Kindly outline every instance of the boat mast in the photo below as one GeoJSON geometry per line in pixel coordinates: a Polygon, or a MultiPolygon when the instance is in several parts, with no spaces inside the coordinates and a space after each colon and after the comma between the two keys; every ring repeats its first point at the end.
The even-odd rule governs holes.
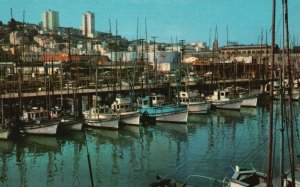
{"type": "Polygon", "coordinates": [[[181,60],[179,61],[179,65],[178,69],[179,73],[177,80],[177,105],[181,104],[180,103],[180,97],[181,81],[181,63],[183,62],[184,48],[184,44],[185,40],[180,40],[181,44],[181,60]]]}
{"type": "Polygon", "coordinates": [[[158,38],[154,36],[152,37],[153,41],[154,48],[153,50],[153,54],[154,68],[154,86],[157,90],[157,65],[156,54],[156,50],[155,46],[156,48],[155,44],[156,46],[156,42],[155,39],[158,38]]]}
{"type": "Polygon", "coordinates": [[[285,115],[285,111],[286,107],[284,106],[285,96],[285,88],[283,83],[285,78],[285,59],[284,61],[285,52],[284,48],[285,44],[285,20],[284,21],[285,11],[284,7],[285,5],[284,0],[282,0],[282,17],[283,21],[282,26],[282,55],[282,65],[280,69],[281,71],[279,72],[280,80],[280,98],[281,116],[281,130],[280,128],[281,134],[281,150],[280,169],[280,185],[283,187],[284,185],[284,180],[285,174],[284,167],[285,169],[284,158],[284,152],[285,154],[284,147],[284,133],[286,125],[286,120],[283,116],[285,115]]]}
{"type": "Polygon", "coordinates": [[[276,0],[273,0],[272,3],[272,36],[271,55],[271,60],[270,79],[270,94],[269,92],[270,98],[269,107],[270,115],[269,134],[269,142],[268,155],[269,155],[268,159],[268,163],[267,182],[267,187],[271,187],[272,185],[272,171],[273,151],[273,102],[274,92],[273,94],[274,84],[273,80],[274,78],[274,57],[275,35],[275,31],[276,5],[276,0]]]}
{"type": "Polygon", "coordinates": [[[145,16],[145,31],[146,45],[145,43],[146,55],[147,70],[146,74],[147,72],[146,79],[147,80],[146,83],[147,95],[150,95],[150,91],[149,80],[149,58],[148,60],[149,56],[149,47],[148,40],[147,25],[147,21],[145,16]]]}
{"type": "Polygon", "coordinates": [[[288,119],[290,128],[290,158],[291,166],[292,186],[294,187],[295,185],[295,173],[294,154],[294,135],[293,133],[294,129],[293,125],[293,121],[292,100],[291,102],[292,94],[292,82],[293,84],[290,59],[289,54],[289,32],[288,13],[288,0],[284,0],[285,4],[285,16],[286,42],[286,58],[287,62],[288,78],[288,93],[289,111],[289,115],[288,119]]]}

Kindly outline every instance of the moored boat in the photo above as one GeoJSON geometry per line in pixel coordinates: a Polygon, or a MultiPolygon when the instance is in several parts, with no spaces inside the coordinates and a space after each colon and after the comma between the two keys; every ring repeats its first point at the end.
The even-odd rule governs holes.
{"type": "Polygon", "coordinates": [[[117,114],[118,114],[120,118],[120,122],[127,125],[132,125],[139,126],[140,122],[140,112],[137,108],[137,103],[133,102],[133,100],[129,97],[123,97],[120,95],[118,95],[115,100],[111,106],[112,110],[117,114]]]}
{"type": "Polygon", "coordinates": [[[160,94],[153,94],[150,96],[148,96],[139,100],[140,107],[140,112],[142,116],[142,121],[155,122],[159,121],[170,122],[183,123],[187,123],[188,114],[188,110],[187,105],[165,105],[165,96],[160,94]]]}
{"type": "Polygon", "coordinates": [[[241,98],[237,98],[231,97],[230,92],[228,89],[223,89],[225,90],[218,90],[214,91],[214,94],[207,100],[212,102],[212,106],[218,109],[238,110],[240,110],[243,99],[241,98]]]}
{"type": "Polygon", "coordinates": [[[20,116],[21,126],[20,132],[27,134],[38,135],[56,135],[57,131],[57,127],[60,121],[60,118],[51,118],[48,110],[33,108],[32,110],[28,111],[23,111],[23,113],[21,117],[20,116]]]}
{"type": "Polygon", "coordinates": [[[100,107],[92,107],[88,110],[83,112],[84,117],[85,121],[84,122],[88,127],[99,128],[104,128],[108,129],[117,130],[121,128],[122,126],[123,125],[119,125],[119,117],[112,112],[109,106],[102,106],[100,107]]]}
{"type": "Polygon", "coordinates": [[[181,91],[180,94],[180,104],[189,106],[188,107],[189,114],[190,113],[201,114],[205,114],[209,111],[211,106],[211,102],[207,101],[206,102],[203,98],[202,100],[200,93],[197,91],[187,92],[181,91]]]}
{"type": "Polygon", "coordinates": [[[83,121],[82,119],[78,119],[72,116],[65,116],[67,117],[62,117],[62,119],[60,121],[59,126],[58,128],[62,130],[80,131],[83,129],[83,121]]]}

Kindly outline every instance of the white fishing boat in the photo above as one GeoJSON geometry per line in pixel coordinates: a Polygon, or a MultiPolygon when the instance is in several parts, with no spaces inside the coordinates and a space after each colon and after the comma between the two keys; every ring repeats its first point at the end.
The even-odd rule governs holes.
{"type": "Polygon", "coordinates": [[[165,96],[160,94],[153,94],[150,96],[145,97],[139,99],[140,111],[140,112],[142,116],[142,122],[146,121],[155,122],[159,121],[168,122],[183,123],[187,123],[188,114],[188,110],[187,105],[166,105],[165,102],[165,96]]]}
{"type": "Polygon", "coordinates": [[[188,92],[182,91],[180,93],[180,104],[189,106],[188,107],[188,109],[189,113],[204,114],[208,113],[208,110],[209,112],[211,106],[211,102],[207,101],[203,99],[198,91],[192,91],[188,92]]]}
{"type": "Polygon", "coordinates": [[[119,116],[118,116],[111,111],[111,108],[105,105],[106,106],[96,107],[92,107],[88,110],[83,112],[84,117],[85,121],[84,122],[88,127],[99,128],[104,128],[108,129],[117,130],[121,128],[122,126],[123,125],[119,125],[119,116]]]}
{"type": "Polygon", "coordinates": [[[41,108],[40,109],[36,108],[34,108],[28,111],[23,111],[23,113],[21,117],[20,116],[21,123],[21,127],[20,132],[27,134],[40,135],[56,135],[57,131],[57,127],[60,121],[60,118],[52,118],[51,120],[50,112],[41,108]]]}
{"type": "MultiPolygon", "coordinates": [[[[287,187],[293,186],[292,185],[292,176],[290,171],[289,171],[285,173],[286,175],[286,177],[284,179],[284,185],[282,186],[287,187]]],[[[295,186],[298,187],[300,186],[300,171],[299,164],[298,166],[295,170],[295,186]]]]}
{"type": "Polygon", "coordinates": [[[228,185],[228,187],[239,187],[258,186],[266,186],[266,181],[267,175],[263,173],[259,172],[253,168],[251,169],[242,169],[238,166],[236,166],[234,170],[233,168],[233,174],[230,179],[228,185]]]}
{"type": "Polygon", "coordinates": [[[212,96],[208,98],[209,99],[207,100],[212,102],[212,106],[218,109],[238,110],[240,110],[243,99],[241,98],[237,98],[233,97],[228,89],[223,89],[225,90],[216,90],[212,96]]]}
{"type": "Polygon", "coordinates": [[[137,102],[135,105],[133,101],[130,97],[123,97],[120,95],[118,95],[115,100],[111,106],[112,110],[119,115],[120,119],[120,122],[125,124],[128,125],[132,125],[139,126],[140,124],[140,112],[137,108],[137,102]]]}
{"type": "Polygon", "coordinates": [[[55,108],[51,110],[50,115],[51,113],[51,118],[60,118],[60,121],[58,126],[58,130],[59,132],[64,131],[81,131],[83,126],[83,119],[77,118],[73,115],[71,113],[62,111],[60,107],[55,107],[55,108]]]}

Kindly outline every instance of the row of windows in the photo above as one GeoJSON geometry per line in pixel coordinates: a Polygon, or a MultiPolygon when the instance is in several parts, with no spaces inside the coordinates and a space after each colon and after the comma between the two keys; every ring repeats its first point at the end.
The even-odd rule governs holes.
{"type": "Polygon", "coordinates": [[[225,55],[240,54],[269,54],[269,51],[271,50],[252,50],[254,51],[248,50],[249,51],[242,50],[244,51],[226,51],[228,52],[223,51],[222,53],[223,55],[227,54],[225,55]]]}

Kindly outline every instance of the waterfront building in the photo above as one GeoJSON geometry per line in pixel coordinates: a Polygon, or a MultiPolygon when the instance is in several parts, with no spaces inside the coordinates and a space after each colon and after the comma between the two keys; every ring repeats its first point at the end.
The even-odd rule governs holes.
{"type": "Polygon", "coordinates": [[[94,38],[95,36],[95,14],[91,12],[87,12],[82,15],[82,35],[83,35],[90,38],[94,38]]]}
{"type": "Polygon", "coordinates": [[[48,30],[57,31],[59,27],[59,12],[57,11],[47,10],[49,11],[44,12],[42,16],[42,25],[44,30],[48,30]]]}
{"type": "Polygon", "coordinates": [[[178,67],[178,65],[181,61],[181,56],[180,52],[174,52],[176,51],[171,52],[161,51],[155,51],[155,55],[154,56],[154,52],[148,52],[144,51],[142,56],[142,52],[128,52],[125,51],[121,52],[114,52],[104,54],[111,58],[112,62],[120,61],[123,62],[132,62],[136,60],[140,62],[142,61],[142,57],[143,57],[143,61],[145,66],[148,62],[150,66],[154,67],[154,63],[156,60],[157,64],[157,71],[162,72],[175,71],[178,67]]]}

